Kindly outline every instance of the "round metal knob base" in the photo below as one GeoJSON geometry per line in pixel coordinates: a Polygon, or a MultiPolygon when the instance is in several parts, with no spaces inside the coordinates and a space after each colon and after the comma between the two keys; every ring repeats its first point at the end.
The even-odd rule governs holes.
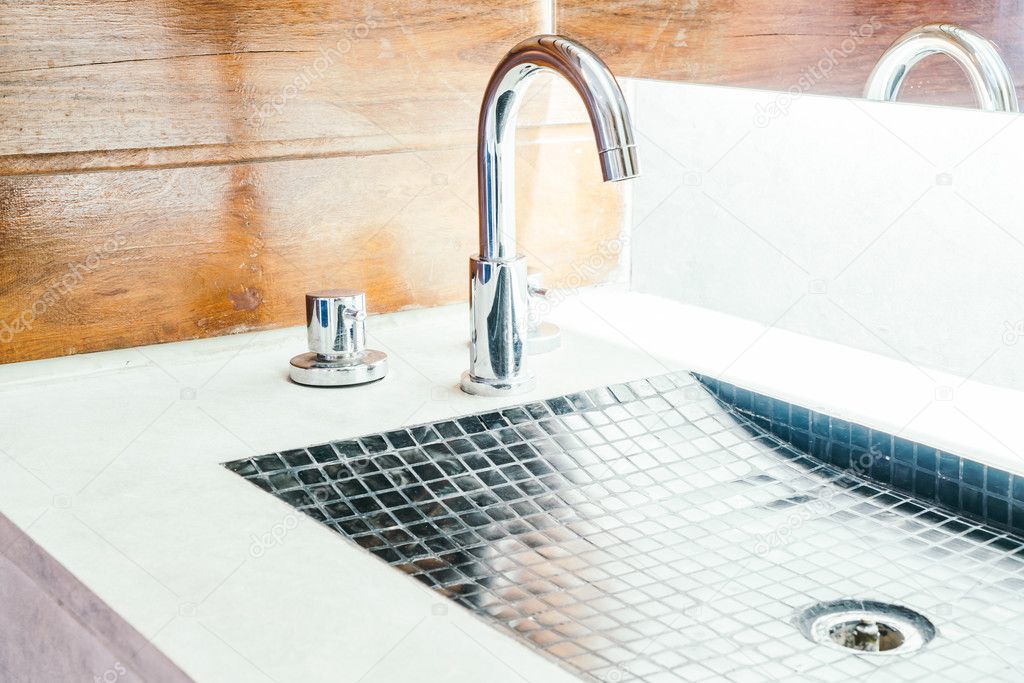
{"type": "Polygon", "coordinates": [[[289,375],[294,382],[304,385],[325,387],[334,386],[348,386],[362,384],[382,379],[386,375],[388,367],[387,355],[380,351],[369,349],[349,358],[326,358],[312,352],[302,354],[292,358],[289,375]]]}
{"type": "Polygon", "coordinates": [[[460,386],[463,391],[472,395],[487,396],[504,396],[525,393],[533,390],[536,386],[536,379],[532,372],[519,379],[510,380],[487,379],[475,377],[467,371],[462,375],[460,386]]]}

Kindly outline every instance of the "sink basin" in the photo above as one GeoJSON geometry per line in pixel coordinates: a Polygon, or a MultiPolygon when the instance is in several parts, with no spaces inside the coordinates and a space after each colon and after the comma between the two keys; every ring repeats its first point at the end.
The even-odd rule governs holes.
{"type": "Polygon", "coordinates": [[[784,427],[728,401],[720,383],[710,390],[689,373],[676,373],[450,420],[226,463],[227,467],[395,567],[581,675],[607,681],[792,680],[846,680],[882,669],[889,680],[977,678],[1019,681],[1024,659],[1016,634],[1024,632],[1024,544],[1019,536],[934,501],[925,501],[871,478],[873,462],[861,470],[847,458],[845,467],[792,445],[827,437],[814,434],[814,415],[786,411],[795,423],[784,427]],[[878,601],[922,614],[934,627],[934,637],[913,652],[869,653],[811,642],[799,631],[798,616],[816,603],[839,600],[878,601]]]}

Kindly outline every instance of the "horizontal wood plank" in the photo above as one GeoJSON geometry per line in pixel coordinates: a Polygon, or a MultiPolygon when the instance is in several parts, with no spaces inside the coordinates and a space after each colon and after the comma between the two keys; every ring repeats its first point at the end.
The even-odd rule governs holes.
{"type": "MultiPolygon", "coordinates": [[[[0,363],[259,329],[302,322],[304,292],[315,288],[344,286],[366,289],[372,312],[463,301],[467,294],[467,258],[477,247],[475,148],[179,168],[0,177],[0,225],[4,231],[0,255],[0,363]]],[[[573,285],[601,281],[617,263],[617,252],[606,247],[617,236],[623,214],[621,186],[602,183],[590,130],[584,126],[541,143],[520,145],[518,194],[522,245],[532,264],[549,273],[552,282],[573,285]]]]}
{"type": "MultiPolygon", "coordinates": [[[[293,148],[303,141],[337,140],[361,150],[369,139],[376,149],[399,150],[418,145],[426,133],[472,142],[480,99],[491,70],[508,48],[538,30],[539,3],[519,0],[471,1],[447,5],[414,0],[366,4],[307,0],[192,0],[180,4],[117,0],[33,2],[0,0],[0,100],[5,134],[0,139],[0,155],[19,155],[22,167],[29,156],[100,150],[179,149],[187,161],[189,146],[203,146],[207,151],[237,144],[265,148],[256,155],[264,158],[275,153],[274,144],[286,140],[293,148]]],[[[578,111],[560,118],[542,93],[534,93],[522,116],[523,124],[579,122],[578,111]]]]}
{"type": "MultiPolygon", "coordinates": [[[[390,0],[369,4],[304,0],[189,0],[177,4],[137,0],[0,0],[0,313],[0,363],[261,329],[302,322],[304,292],[332,285],[363,288],[374,312],[460,301],[467,296],[467,257],[476,250],[475,126],[484,86],[500,56],[519,40],[537,32],[543,15],[541,1],[475,0],[444,4],[417,0],[390,0]]],[[[586,114],[569,86],[552,79],[532,89],[521,113],[520,192],[522,246],[553,281],[573,285],[601,281],[617,263],[608,252],[590,253],[617,235],[624,213],[621,189],[601,184],[586,114]]]]}

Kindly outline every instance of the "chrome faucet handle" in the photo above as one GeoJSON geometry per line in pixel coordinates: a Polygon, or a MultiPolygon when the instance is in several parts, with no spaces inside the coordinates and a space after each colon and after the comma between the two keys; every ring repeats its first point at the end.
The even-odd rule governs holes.
{"type": "Polygon", "coordinates": [[[553,292],[543,286],[544,282],[543,272],[528,270],[527,283],[529,297],[528,302],[528,320],[527,353],[531,355],[543,354],[559,348],[561,343],[561,332],[559,327],[552,323],[543,321],[543,303],[550,300],[553,296],[553,292]]]}
{"type": "Polygon", "coordinates": [[[291,359],[290,376],[296,383],[313,386],[342,386],[366,383],[383,378],[387,372],[387,357],[385,353],[365,347],[366,298],[363,291],[347,289],[335,289],[306,293],[306,323],[309,351],[291,359]]]}

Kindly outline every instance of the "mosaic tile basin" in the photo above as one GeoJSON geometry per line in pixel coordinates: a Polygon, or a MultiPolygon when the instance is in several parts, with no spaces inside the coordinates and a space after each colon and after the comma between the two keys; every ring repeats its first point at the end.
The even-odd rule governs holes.
{"type": "MultiPolygon", "coordinates": [[[[892,480],[894,455],[870,449],[871,459],[822,457],[851,446],[849,431],[814,431],[815,416],[789,404],[771,404],[767,416],[736,401],[730,385],[679,373],[571,394],[511,408],[232,462],[224,465],[360,546],[586,679],[609,681],[840,681],[875,675],[891,680],[1023,680],[1024,651],[1017,642],[1024,631],[1024,542],[1012,527],[951,503],[952,498],[920,497],[892,480]],[[796,627],[796,616],[819,601],[877,600],[916,610],[935,624],[936,636],[916,653],[872,655],[809,642],[796,627]],[[877,476],[883,458],[889,458],[887,482],[877,476]]],[[[1007,478],[1006,504],[1012,506],[1013,474],[993,471],[993,479],[1007,478]]],[[[958,473],[974,472],[973,462],[958,458],[958,473]]],[[[970,483],[957,478],[959,503],[970,483]]]]}

